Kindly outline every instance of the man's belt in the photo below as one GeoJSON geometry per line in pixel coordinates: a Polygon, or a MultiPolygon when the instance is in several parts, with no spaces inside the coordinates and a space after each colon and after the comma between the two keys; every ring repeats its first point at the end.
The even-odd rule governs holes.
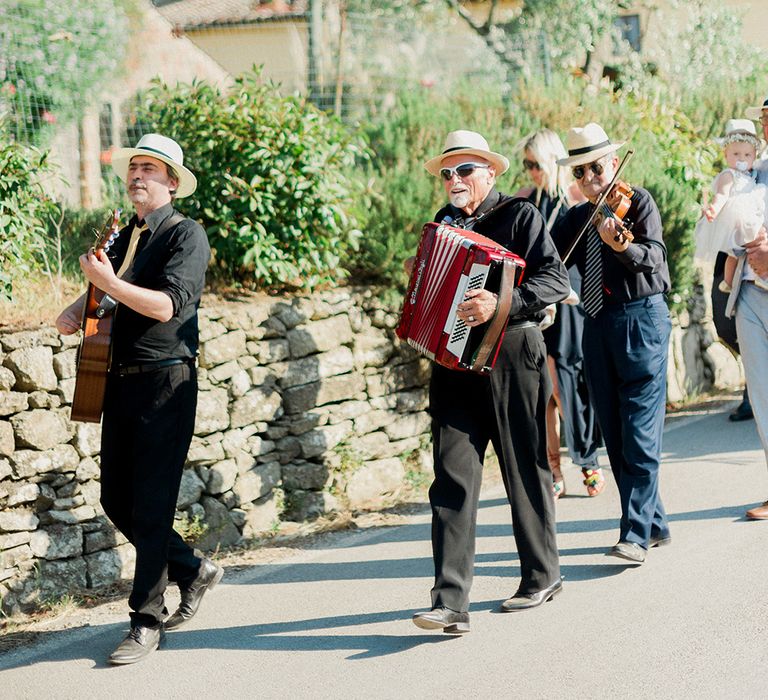
{"type": "Polygon", "coordinates": [[[138,364],[131,364],[121,365],[117,368],[116,373],[121,376],[151,372],[166,367],[185,364],[191,364],[195,361],[191,358],[175,358],[138,364]]]}

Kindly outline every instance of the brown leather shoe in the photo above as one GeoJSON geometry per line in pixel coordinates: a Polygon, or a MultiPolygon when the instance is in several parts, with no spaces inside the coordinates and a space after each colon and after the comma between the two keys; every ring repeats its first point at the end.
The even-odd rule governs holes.
{"type": "Polygon", "coordinates": [[[768,520],[768,500],[761,505],[746,511],[746,518],[753,520],[768,520]]]}

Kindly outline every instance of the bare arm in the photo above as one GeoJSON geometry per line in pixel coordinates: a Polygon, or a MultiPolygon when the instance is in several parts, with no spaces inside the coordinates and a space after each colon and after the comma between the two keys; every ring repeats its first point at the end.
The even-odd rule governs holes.
{"type": "Polygon", "coordinates": [[[755,239],[744,246],[747,252],[747,259],[754,272],[762,277],[768,276],[768,236],[766,233],[766,228],[762,227],[755,239]]]}
{"type": "Polygon", "coordinates": [[[705,208],[703,213],[707,220],[711,222],[715,219],[722,209],[730,194],[734,181],[733,174],[727,170],[719,174],[715,183],[715,193],[713,198],[708,207],[705,208]]]}
{"type": "Polygon", "coordinates": [[[90,252],[80,257],[80,265],[87,279],[97,287],[117,301],[127,306],[139,314],[164,322],[170,320],[173,315],[173,304],[169,295],[161,291],[143,288],[120,279],[115,274],[109,259],[102,250],[97,254],[90,252]]]}

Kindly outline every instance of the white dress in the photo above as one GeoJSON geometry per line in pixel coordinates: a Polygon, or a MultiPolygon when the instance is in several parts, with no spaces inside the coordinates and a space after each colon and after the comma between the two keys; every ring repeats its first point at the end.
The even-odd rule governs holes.
{"type": "MultiPolygon", "coordinates": [[[[727,169],[732,173],[734,180],[729,197],[716,218],[710,223],[704,216],[698,221],[695,232],[696,258],[705,262],[713,263],[718,252],[723,251],[732,255],[738,252],[744,244],[754,240],[763,223],[766,209],[766,196],[768,192],[766,185],[756,183],[754,175],[731,169],[727,169]]],[[[713,183],[713,192],[717,177],[713,183]]]]}

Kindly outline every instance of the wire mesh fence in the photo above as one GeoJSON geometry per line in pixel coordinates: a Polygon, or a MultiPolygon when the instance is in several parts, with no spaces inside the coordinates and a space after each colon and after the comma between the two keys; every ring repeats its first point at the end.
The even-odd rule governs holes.
{"type": "MultiPolygon", "coordinates": [[[[157,0],[129,22],[116,0],[69,0],[66,7],[41,0],[5,0],[0,9],[0,117],[12,139],[52,149],[69,184],[63,196],[73,203],[92,207],[101,202],[110,150],[136,141],[149,128],[135,118],[135,106],[154,75],[168,84],[205,80],[225,89],[237,74],[261,65],[263,78],[273,81],[281,92],[305,95],[321,108],[352,124],[394,107],[398,91],[413,83],[449,94],[458,81],[475,81],[507,90],[510,62],[503,63],[481,36],[469,29],[463,19],[445,15],[437,25],[411,19],[340,12],[338,3],[303,0],[270,4],[269,12],[251,0],[157,0]]],[[[541,70],[547,66],[545,44],[506,48],[535,57],[541,70]]]]}

